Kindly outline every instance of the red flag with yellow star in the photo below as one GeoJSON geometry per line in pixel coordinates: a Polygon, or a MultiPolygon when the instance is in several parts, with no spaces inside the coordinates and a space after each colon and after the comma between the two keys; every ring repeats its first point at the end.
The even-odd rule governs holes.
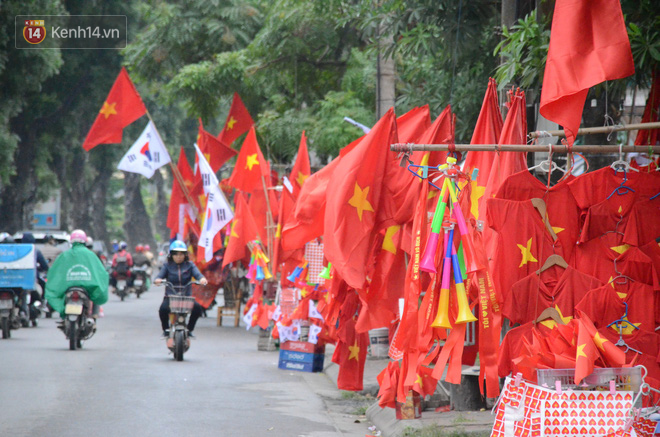
{"type": "Polygon", "coordinates": [[[238,153],[237,151],[231,148],[205,130],[203,127],[201,117],[199,123],[197,141],[198,146],[211,166],[214,172],[217,172],[223,164],[238,153]]]}
{"type": "Polygon", "coordinates": [[[223,129],[219,134],[217,138],[225,145],[229,146],[241,135],[250,129],[255,124],[241,99],[239,95],[235,91],[231,106],[223,129]]]}
{"type": "Polygon", "coordinates": [[[252,127],[244,141],[240,151],[233,171],[227,183],[237,189],[247,192],[251,192],[257,189],[263,189],[264,182],[268,188],[270,181],[270,168],[262,153],[258,144],[254,127],[252,127]]]}
{"type": "Polygon", "coordinates": [[[88,151],[100,144],[122,143],[123,129],[146,113],[146,109],[125,68],[123,66],[109,93],[105,101],[83,143],[83,148],[88,151]]]}
{"type": "MultiPolygon", "coordinates": [[[[179,233],[183,234],[183,227],[184,223],[182,219],[182,213],[187,213],[185,210],[190,207],[189,203],[177,178],[175,176],[172,183],[172,192],[168,211],[167,226],[173,234],[179,233]]],[[[177,167],[182,177],[185,186],[189,193],[193,187],[193,173],[182,147],[181,146],[177,167]]]]}
{"type": "Polygon", "coordinates": [[[231,223],[229,237],[223,260],[223,268],[230,263],[245,258],[247,255],[246,247],[248,242],[259,238],[258,229],[253,216],[242,193],[235,193],[234,199],[236,207],[234,218],[231,223]]]}
{"type": "Polygon", "coordinates": [[[324,231],[324,249],[326,257],[344,280],[353,288],[360,288],[364,286],[370,252],[378,225],[377,212],[380,205],[386,165],[389,161],[389,146],[397,141],[394,112],[391,108],[363,139],[349,152],[344,155],[332,175],[330,185],[332,189],[327,191],[324,231]]]}
{"type": "Polygon", "coordinates": [[[311,174],[309,157],[307,145],[307,139],[305,135],[305,131],[303,131],[301,137],[297,157],[290,174],[289,179],[293,186],[294,194],[296,198],[305,181],[311,174]]]}
{"type": "Polygon", "coordinates": [[[597,357],[597,352],[593,340],[593,338],[583,320],[577,319],[578,326],[577,343],[575,359],[576,360],[575,369],[575,385],[579,384],[583,378],[591,374],[594,368],[594,363],[597,357]]]}
{"type": "Polygon", "coordinates": [[[355,329],[356,320],[359,303],[358,297],[354,290],[349,290],[342,305],[337,333],[338,339],[335,351],[332,358],[333,362],[339,365],[337,381],[337,386],[339,390],[358,391],[363,390],[363,376],[369,342],[369,338],[368,333],[358,334],[355,329]]]}

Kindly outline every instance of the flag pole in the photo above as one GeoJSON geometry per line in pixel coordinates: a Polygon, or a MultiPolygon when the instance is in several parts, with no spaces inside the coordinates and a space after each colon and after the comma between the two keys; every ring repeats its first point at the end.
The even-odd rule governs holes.
{"type": "MultiPolygon", "coordinates": [[[[173,174],[190,205],[195,215],[199,218],[199,212],[196,207],[179,170],[173,163],[171,158],[169,164],[173,174]]],[[[146,114],[151,123],[152,123],[161,143],[164,144],[164,142],[148,110],[146,110],[146,114]]]]}
{"type": "Polygon", "coordinates": [[[513,144],[428,144],[396,143],[389,146],[390,150],[396,152],[431,151],[450,151],[465,152],[469,151],[516,152],[547,152],[550,150],[554,153],[581,153],[608,154],[638,152],[645,152],[660,153],[660,146],[596,145],[578,145],[571,147],[563,145],[513,144]]]}

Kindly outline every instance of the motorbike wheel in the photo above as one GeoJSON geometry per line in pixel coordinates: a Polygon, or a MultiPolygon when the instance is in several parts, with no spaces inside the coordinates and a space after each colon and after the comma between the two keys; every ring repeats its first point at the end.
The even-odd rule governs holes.
{"type": "Polygon", "coordinates": [[[125,294],[123,290],[120,294],[120,298],[122,302],[123,302],[125,298],[125,294]]]}
{"type": "Polygon", "coordinates": [[[2,333],[2,337],[3,339],[7,339],[11,337],[11,334],[9,320],[6,316],[5,318],[2,318],[1,323],[2,333]]]}
{"type": "Polygon", "coordinates": [[[69,349],[72,350],[76,350],[76,348],[78,340],[78,320],[71,322],[69,326],[69,349]]]}
{"type": "Polygon", "coordinates": [[[37,319],[34,319],[31,321],[32,327],[36,327],[38,326],[38,322],[37,319]]]}
{"type": "Polygon", "coordinates": [[[185,340],[183,331],[176,331],[174,338],[174,357],[176,361],[183,361],[184,350],[185,346],[185,340]]]}

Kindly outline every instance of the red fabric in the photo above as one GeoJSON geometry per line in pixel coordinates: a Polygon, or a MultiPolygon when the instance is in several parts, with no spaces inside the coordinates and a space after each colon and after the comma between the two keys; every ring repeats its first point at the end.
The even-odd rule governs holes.
{"type": "Polygon", "coordinates": [[[615,344],[600,335],[592,321],[585,314],[578,311],[578,315],[581,325],[587,329],[596,346],[599,350],[604,360],[604,364],[608,367],[622,367],[625,363],[625,354],[623,350],[618,348],[615,344]]]}
{"type": "Polygon", "coordinates": [[[379,386],[378,399],[378,403],[381,408],[389,407],[394,409],[396,406],[396,398],[398,382],[400,375],[400,366],[398,361],[390,361],[387,366],[377,377],[377,381],[379,386]]]}
{"type": "MultiPolygon", "coordinates": [[[[626,314],[626,303],[628,307],[627,320],[644,330],[654,332],[655,327],[660,324],[660,306],[655,292],[651,286],[634,281],[624,285],[619,285],[614,282],[588,292],[575,308],[581,311],[589,317],[597,328],[604,327],[622,317],[626,314]]],[[[623,328],[629,330],[633,329],[630,325],[623,323],[623,328]]]]}
{"type": "Polygon", "coordinates": [[[644,200],[635,204],[632,208],[629,219],[625,228],[625,232],[624,242],[634,246],[643,246],[651,242],[655,242],[656,238],[660,237],[660,204],[660,196],[652,200],[644,200]]]}
{"type": "Polygon", "coordinates": [[[495,197],[503,199],[522,201],[540,197],[546,203],[548,218],[553,227],[566,252],[566,260],[570,265],[573,256],[575,243],[578,239],[580,229],[578,225],[579,217],[579,209],[576,202],[569,189],[568,182],[574,180],[575,176],[570,176],[548,189],[546,185],[534,177],[529,171],[525,169],[508,177],[499,188],[495,197]]]}
{"type": "MultiPolygon", "coordinates": [[[[173,177],[171,194],[167,220],[167,226],[173,233],[177,233],[180,227],[179,222],[180,204],[187,204],[188,202],[179,183],[177,178],[173,177]]],[[[178,170],[181,175],[187,190],[190,192],[193,184],[193,174],[184,152],[183,146],[181,147],[177,167],[178,170]]]]}
{"type": "Polygon", "coordinates": [[[369,251],[374,237],[373,231],[380,224],[377,218],[379,212],[385,167],[388,161],[389,145],[397,142],[396,131],[394,127],[394,112],[390,109],[354,149],[342,157],[331,178],[332,190],[327,191],[327,203],[325,212],[324,235],[324,251],[327,258],[332,263],[334,268],[349,285],[355,288],[362,288],[365,282],[369,251]]]}
{"type": "MultiPolygon", "coordinates": [[[[569,183],[569,188],[576,201],[579,208],[585,213],[588,208],[606,199],[618,187],[622,184],[625,175],[626,180],[625,185],[635,190],[635,194],[640,198],[649,198],[660,192],[660,175],[645,173],[640,173],[632,171],[624,173],[620,171],[616,172],[611,167],[605,167],[598,170],[581,175],[569,183]]],[[[614,193],[613,197],[618,195],[614,193]]],[[[625,196],[632,193],[622,195],[625,196]]]]}
{"type": "Polygon", "coordinates": [[[583,108],[589,88],[604,81],[627,77],[634,73],[634,66],[627,32],[619,0],[557,0],[555,4],[549,47],[541,94],[540,112],[544,117],[557,123],[564,127],[569,144],[573,144],[580,124],[583,108]]]}
{"type": "Polygon", "coordinates": [[[607,232],[615,231],[620,232],[626,229],[631,210],[637,199],[636,193],[628,193],[624,195],[615,195],[589,207],[584,218],[579,242],[583,243],[602,236],[607,232]]]}
{"type": "Polygon", "coordinates": [[[337,386],[339,390],[360,391],[363,389],[363,376],[369,342],[369,338],[367,333],[360,334],[356,332],[355,327],[356,319],[355,315],[358,309],[359,302],[357,295],[354,291],[350,291],[345,300],[341,308],[341,313],[337,335],[339,339],[337,343],[335,351],[332,358],[333,362],[339,365],[339,370],[337,380],[337,386]]]}
{"type": "Polygon", "coordinates": [[[272,263],[273,269],[272,275],[275,275],[279,269],[279,265],[293,256],[297,261],[301,262],[304,256],[304,250],[302,249],[291,251],[284,251],[282,247],[282,228],[287,219],[291,216],[294,207],[295,201],[292,194],[284,187],[279,203],[279,209],[277,221],[277,226],[275,234],[274,246],[272,263]]]}
{"type": "Polygon", "coordinates": [[[230,226],[229,240],[223,258],[223,268],[230,263],[245,258],[247,255],[246,247],[248,242],[257,239],[259,235],[258,229],[251,212],[242,194],[237,192],[234,199],[236,207],[235,214],[230,226]]]}
{"type": "Polygon", "coordinates": [[[523,347],[523,339],[527,339],[530,343],[533,339],[533,331],[537,330],[539,334],[544,337],[549,335],[553,328],[549,328],[542,324],[534,325],[531,321],[507,332],[501,344],[498,365],[498,373],[500,377],[505,377],[511,374],[515,375],[519,370],[513,359],[518,357],[523,347]]]}
{"type": "Polygon", "coordinates": [[[146,113],[146,109],[125,68],[123,66],[109,93],[103,105],[83,143],[82,147],[88,151],[100,144],[122,143],[123,129],[146,113]]]}
{"type": "MultiPolygon", "coordinates": [[[[641,123],[657,122],[659,120],[660,112],[660,71],[656,70],[654,73],[654,80],[648,97],[647,102],[642,118],[641,123]]],[[[635,146],[652,145],[657,145],[660,141],[660,129],[653,129],[651,130],[639,130],[635,139],[635,146]]]]}
{"type": "Polygon", "coordinates": [[[626,246],[621,235],[614,233],[609,233],[577,246],[575,267],[582,272],[595,277],[605,283],[619,274],[627,275],[633,279],[653,286],[658,290],[657,273],[653,266],[652,260],[638,248],[626,246]]]}
{"type": "Polygon", "coordinates": [[[269,187],[270,177],[270,170],[268,162],[265,160],[258,144],[254,127],[252,127],[249,132],[241,148],[233,171],[227,183],[237,189],[248,192],[252,192],[256,189],[263,189],[264,183],[269,187]]]}
{"type": "Polygon", "coordinates": [[[653,267],[655,271],[655,283],[660,284],[660,243],[658,243],[654,240],[639,248],[639,250],[644,254],[649,257],[652,263],[653,267]]]}
{"type": "Polygon", "coordinates": [[[219,133],[218,138],[225,145],[229,146],[241,135],[250,129],[255,124],[242,101],[239,95],[235,91],[232,102],[223,130],[219,133]]]}
{"type": "Polygon", "coordinates": [[[594,368],[594,363],[597,358],[597,353],[593,338],[584,322],[578,319],[578,325],[577,346],[575,360],[576,361],[574,378],[575,384],[579,384],[584,378],[592,373],[594,368]]]}
{"type": "Polygon", "coordinates": [[[305,181],[311,174],[310,163],[307,145],[307,139],[305,135],[305,131],[303,131],[301,137],[296,160],[292,168],[289,178],[293,188],[294,197],[297,197],[305,181]]]}
{"type": "Polygon", "coordinates": [[[203,127],[202,122],[200,117],[199,121],[198,134],[197,140],[198,146],[211,166],[214,172],[217,172],[223,164],[238,153],[237,151],[231,148],[206,131],[203,127]]]}
{"type": "Polygon", "coordinates": [[[305,243],[323,235],[324,229],[324,219],[328,186],[333,173],[342,158],[338,156],[327,165],[307,179],[296,200],[294,211],[285,222],[282,231],[282,249],[287,250],[292,250],[304,247],[305,243]]]}
{"type": "MultiPolygon", "coordinates": [[[[260,238],[265,248],[268,246],[268,221],[267,216],[268,206],[264,192],[262,189],[256,189],[251,195],[248,204],[253,217],[258,229],[260,238]]],[[[272,224],[274,224],[278,214],[279,207],[277,198],[275,192],[271,190],[268,191],[271,211],[272,224]]],[[[275,235],[275,229],[273,229],[273,238],[275,235]]]]}
{"type": "Polygon", "coordinates": [[[523,324],[536,319],[545,308],[557,308],[563,317],[573,317],[575,305],[582,300],[588,291],[602,286],[603,282],[580,272],[570,266],[566,269],[554,266],[538,275],[534,272],[513,284],[509,298],[503,303],[503,315],[515,324],[523,324]]]}
{"type": "Polygon", "coordinates": [[[515,282],[538,270],[549,256],[555,253],[564,256],[563,247],[560,240],[554,241],[548,232],[537,209],[532,205],[531,201],[512,201],[501,199],[487,199],[487,217],[488,225],[497,233],[498,244],[491,262],[494,267],[493,276],[496,287],[500,292],[504,303],[508,298],[511,287],[515,282]]]}

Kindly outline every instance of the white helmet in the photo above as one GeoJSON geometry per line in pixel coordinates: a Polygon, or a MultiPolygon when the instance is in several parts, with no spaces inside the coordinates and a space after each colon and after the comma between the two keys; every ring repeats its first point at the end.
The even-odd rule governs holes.
{"type": "Polygon", "coordinates": [[[70,240],[72,243],[76,242],[84,244],[86,244],[87,240],[87,236],[85,232],[84,231],[80,229],[75,229],[70,235],[70,240]]]}
{"type": "Polygon", "coordinates": [[[86,247],[91,248],[93,247],[93,238],[88,236],[85,243],[86,245],[86,247]]]}

